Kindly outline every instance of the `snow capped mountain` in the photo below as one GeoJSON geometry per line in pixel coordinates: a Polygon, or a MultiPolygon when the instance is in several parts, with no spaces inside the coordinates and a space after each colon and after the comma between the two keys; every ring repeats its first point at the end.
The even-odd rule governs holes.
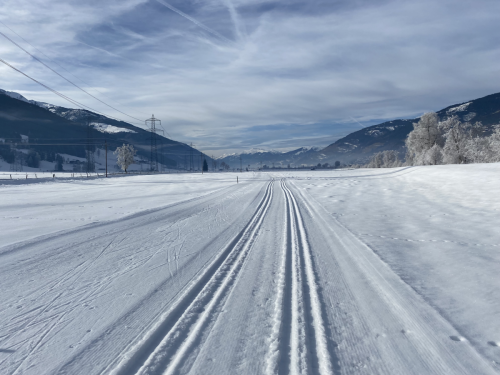
{"type": "MultiPolygon", "coordinates": [[[[349,134],[326,147],[303,147],[289,151],[267,150],[259,148],[254,148],[237,153],[224,154],[218,157],[218,161],[227,163],[231,168],[247,167],[256,168],[265,165],[279,167],[325,164],[333,164],[337,161],[348,164],[365,164],[375,152],[387,150],[395,150],[400,152],[402,157],[405,153],[404,142],[408,134],[413,128],[413,123],[418,122],[419,118],[414,119],[399,119],[390,121],[364,128],[349,134]]],[[[145,141],[149,134],[143,129],[124,122],[115,120],[86,110],[65,108],[47,103],[30,100],[18,93],[0,89],[0,93],[20,101],[35,105],[67,120],[85,125],[89,120],[99,132],[109,134],[119,134],[128,136],[137,133],[147,133],[142,135],[145,141]]],[[[490,129],[500,122],[500,92],[485,97],[449,106],[437,112],[440,119],[444,119],[455,114],[462,122],[479,121],[490,129]]],[[[183,157],[179,156],[178,161],[182,165],[186,164],[183,157]]]]}
{"type": "Polygon", "coordinates": [[[33,100],[29,100],[20,94],[15,92],[0,89],[0,93],[1,93],[15,99],[38,106],[68,120],[76,122],[85,122],[89,118],[95,119],[99,120],[92,124],[99,132],[106,133],[111,133],[126,132],[137,133],[133,130],[125,127],[117,127],[115,123],[116,121],[89,111],[80,109],[74,109],[62,107],[48,103],[33,100]]]}
{"type": "Polygon", "coordinates": [[[15,92],[3,90],[4,89],[0,89],[0,93],[8,96],[15,99],[23,101],[27,103],[33,104],[38,106],[42,108],[48,109],[58,107],[56,106],[48,103],[31,100],[29,100],[20,94],[15,92]]]}
{"type": "Polygon", "coordinates": [[[8,96],[15,99],[23,101],[29,103],[37,105],[42,102],[38,102],[31,100],[26,99],[25,97],[18,93],[10,91],[5,91],[7,90],[0,89],[0,93],[8,96]]]}
{"type": "Polygon", "coordinates": [[[266,165],[270,167],[288,167],[288,165],[296,167],[305,164],[317,164],[317,153],[322,149],[319,147],[302,147],[289,151],[285,151],[254,149],[247,150],[240,153],[235,153],[227,155],[223,155],[218,158],[219,161],[224,162],[234,168],[240,168],[240,156],[241,158],[241,163],[244,167],[257,168],[263,167],[266,165]],[[309,155],[314,155],[314,160],[310,160],[309,155]]]}
{"type": "Polygon", "coordinates": [[[451,108],[447,110],[447,114],[459,112],[463,112],[463,111],[467,110],[467,109],[472,102],[468,102],[451,108]]]}
{"type": "Polygon", "coordinates": [[[302,147],[293,151],[295,155],[300,155],[306,153],[319,151],[323,148],[321,147],[311,146],[313,147],[302,147]]]}
{"type": "MultiPolygon", "coordinates": [[[[368,127],[352,133],[330,145],[321,151],[327,161],[338,160],[347,164],[367,162],[373,154],[386,150],[394,150],[399,151],[402,158],[405,153],[405,148],[404,143],[407,136],[413,129],[413,123],[418,122],[419,118],[413,119],[395,120],[368,127]]],[[[449,117],[455,115],[463,122],[478,121],[491,130],[494,125],[500,123],[500,93],[490,95],[462,103],[452,105],[436,112],[441,121],[449,117]]]]}
{"type": "Polygon", "coordinates": [[[241,155],[252,155],[273,154],[279,154],[283,153],[282,151],[274,150],[268,150],[257,148],[253,148],[251,149],[242,151],[241,153],[228,153],[223,154],[218,157],[214,158],[217,159],[222,159],[230,157],[238,157],[241,155]]]}
{"type": "Polygon", "coordinates": [[[246,156],[255,155],[263,156],[272,155],[282,155],[292,153],[299,155],[306,152],[313,151],[318,151],[322,149],[321,147],[317,147],[313,146],[314,147],[303,147],[290,151],[268,150],[264,149],[254,148],[247,150],[245,150],[240,153],[236,153],[224,154],[215,159],[222,159],[230,157],[238,157],[241,155],[248,155],[246,156]]]}
{"type": "Polygon", "coordinates": [[[137,133],[137,132],[133,130],[120,127],[116,127],[116,126],[98,123],[91,123],[92,126],[97,130],[102,133],[108,133],[110,134],[123,132],[128,133],[137,133]]]}
{"type": "MultiPolygon", "coordinates": [[[[86,110],[66,108],[47,103],[30,100],[18,93],[0,89],[0,111],[3,116],[0,122],[0,142],[5,143],[7,139],[19,139],[22,143],[23,135],[28,135],[30,139],[44,140],[51,139],[58,140],[55,144],[31,147],[34,151],[39,153],[42,161],[51,159],[50,154],[70,155],[76,157],[85,157],[85,144],[67,145],[65,141],[71,139],[72,143],[85,141],[89,135],[87,126],[89,122],[96,131],[93,136],[98,144],[106,141],[111,151],[125,143],[133,145],[137,150],[139,156],[145,160],[149,160],[150,154],[151,134],[148,130],[86,110]]],[[[170,168],[188,168],[184,155],[194,152],[200,153],[189,146],[156,134],[159,163],[170,168]]],[[[190,168],[199,169],[202,167],[196,164],[190,168]]],[[[13,157],[14,153],[9,151],[7,157],[13,157]]],[[[211,162],[212,158],[205,156],[207,162],[211,162]]]]}

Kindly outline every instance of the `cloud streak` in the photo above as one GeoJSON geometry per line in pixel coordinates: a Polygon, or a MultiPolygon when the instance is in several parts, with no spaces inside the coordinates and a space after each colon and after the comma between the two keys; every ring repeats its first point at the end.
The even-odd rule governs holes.
{"type": "Polygon", "coordinates": [[[154,0],[159,3],[163,5],[169,9],[187,19],[202,29],[211,34],[215,36],[221,40],[226,42],[230,44],[234,44],[234,42],[225,37],[218,32],[212,29],[190,16],[180,10],[168,3],[162,0],[154,0]]]}
{"type": "MultiPolygon", "coordinates": [[[[1,20],[57,63],[113,101],[124,105],[117,108],[140,119],[139,113],[155,113],[174,139],[198,144],[204,151],[218,153],[228,149],[260,147],[286,149],[291,147],[325,145],[348,132],[393,118],[412,118],[426,112],[500,91],[500,47],[497,41],[500,7],[499,1],[480,0],[472,4],[468,0],[418,1],[403,0],[349,1],[289,1],[211,0],[127,1],[109,0],[105,6],[94,0],[73,1],[51,0],[46,10],[27,0],[6,0],[0,4],[1,20]]],[[[80,102],[87,103],[84,95],[39,66],[21,51],[2,44],[4,58],[27,73],[80,102]]],[[[19,92],[31,99],[67,105],[20,77],[0,68],[1,79],[0,88],[19,92]]]]}

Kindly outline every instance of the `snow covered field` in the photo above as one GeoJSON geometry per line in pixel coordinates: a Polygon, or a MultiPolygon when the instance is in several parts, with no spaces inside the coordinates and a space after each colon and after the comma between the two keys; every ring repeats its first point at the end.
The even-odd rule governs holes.
{"type": "Polygon", "coordinates": [[[498,374],[500,370],[500,201],[500,163],[407,168],[265,173],[188,174],[91,179],[63,179],[26,184],[0,180],[0,374],[420,374],[498,374]]]}

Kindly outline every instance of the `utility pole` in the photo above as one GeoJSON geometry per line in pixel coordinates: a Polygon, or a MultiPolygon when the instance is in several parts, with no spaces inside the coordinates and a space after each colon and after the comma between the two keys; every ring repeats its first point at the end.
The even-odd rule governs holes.
{"type": "Polygon", "coordinates": [[[190,146],[189,163],[189,170],[192,171],[193,171],[194,167],[193,158],[193,146],[191,141],[190,146]]]}
{"type": "Polygon", "coordinates": [[[95,169],[94,151],[93,140],[93,136],[92,127],[89,115],[87,114],[86,118],[87,126],[87,144],[86,157],[87,161],[86,172],[89,173],[94,171],[95,169]]]}
{"type": "MultiPolygon", "coordinates": [[[[105,163],[106,173],[106,177],[108,177],[108,165],[107,160],[108,162],[107,155],[108,149],[107,145],[107,141],[105,141],[105,157],[106,161],[105,163]]],[[[141,166],[142,168],[142,163],[141,166]]]]}

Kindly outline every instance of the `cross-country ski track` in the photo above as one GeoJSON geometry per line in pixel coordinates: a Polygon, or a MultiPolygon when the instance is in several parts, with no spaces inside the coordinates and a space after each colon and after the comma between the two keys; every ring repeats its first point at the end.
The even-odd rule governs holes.
{"type": "MultiPolygon", "coordinates": [[[[0,311],[0,374],[111,374],[116,375],[201,374],[498,374],[498,369],[481,349],[445,315],[394,270],[356,233],[346,227],[316,198],[309,193],[304,180],[285,173],[247,173],[243,183],[219,185],[209,192],[114,219],[62,230],[0,247],[1,306],[0,311]]],[[[393,171],[396,178],[410,172],[404,168],[393,171]]],[[[387,172],[381,171],[374,177],[383,178],[387,172]]]]}

